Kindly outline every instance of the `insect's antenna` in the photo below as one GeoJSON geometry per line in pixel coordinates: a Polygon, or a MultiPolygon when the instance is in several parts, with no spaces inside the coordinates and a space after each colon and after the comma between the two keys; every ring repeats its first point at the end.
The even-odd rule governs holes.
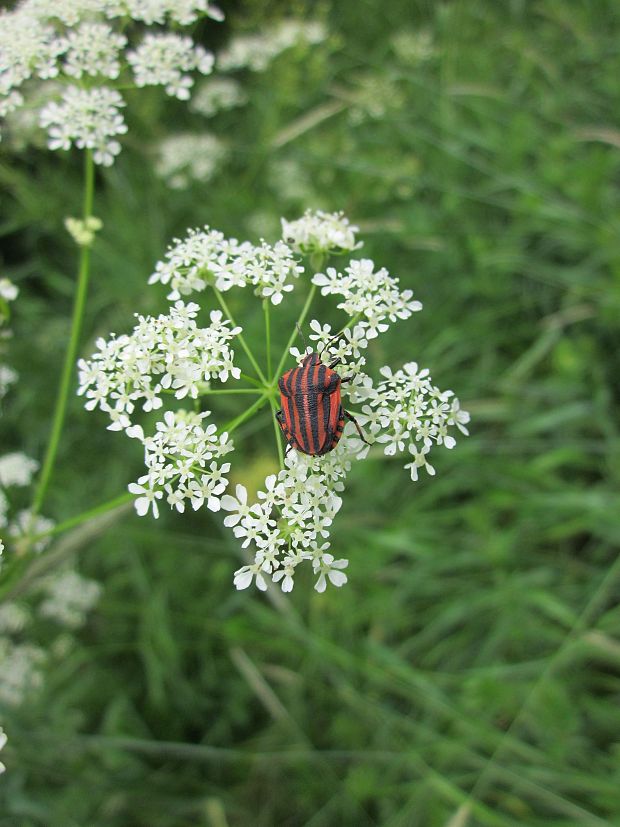
{"type": "Polygon", "coordinates": [[[298,334],[302,340],[304,347],[304,352],[308,351],[307,350],[307,344],[302,330],[298,322],[297,321],[296,326],[298,334]]]}
{"type": "Polygon", "coordinates": [[[345,330],[342,330],[331,338],[326,341],[321,349],[321,353],[341,338],[346,337],[345,330]]]}

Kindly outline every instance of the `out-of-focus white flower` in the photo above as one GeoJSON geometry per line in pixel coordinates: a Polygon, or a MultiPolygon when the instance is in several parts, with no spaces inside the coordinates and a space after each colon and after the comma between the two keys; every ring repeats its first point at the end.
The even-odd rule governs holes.
{"type": "Polygon", "coordinates": [[[172,189],[186,189],[193,181],[204,183],[210,180],[218,170],[226,154],[226,149],[221,140],[214,135],[206,133],[197,134],[189,133],[171,135],[162,140],[157,147],[156,173],[167,182],[172,189]]]}
{"type": "Polygon", "coordinates": [[[327,268],[326,273],[318,273],[312,279],[314,284],[320,286],[323,295],[338,295],[344,298],[337,306],[350,316],[359,320],[359,324],[363,327],[367,338],[372,339],[389,328],[388,321],[392,322],[410,317],[412,313],[422,309],[422,305],[419,301],[411,299],[414,293],[410,290],[399,291],[399,279],[390,276],[385,267],[375,271],[374,262],[368,259],[351,260],[344,275],[333,268],[327,268]]]}
{"type": "Polygon", "coordinates": [[[83,577],[74,570],[66,570],[48,579],[43,585],[43,591],[46,596],[39,606],[39,612],[42,616],[53,620],[70,629],[77,629],[83,625],[87,614],[96,605],[101,593],[101,586],[95,581],[83,577]]]}
{"type": "Polygon", "coordinates": [[[229,43],[227,48],[218,57],[218,68],[224,71],[229,71],[247,68],[253,71],[264,71],[277,56],[288,49],[301,44],[315,45],[325,40],[327,36],[327,32],[323,24],[317,21],[306,21],[289,19],[270,25],[269,29],[263,33],[237,36],[229,43]]]}
{"type": "Polygon", "coordinates": [[[228,110],[246,103],[248,99],[240,84],[232,78],[221,78],[215,77],[204,81],[196,88],[189,106],[191,110],[205,116],[210,117],[220,111],[228,110]]]}
{"type": "Polygon", "coordinates": [[[122,148],[116,137],[127,132],[127,128],[120,110],[125,104],[120,94],[115,90],[104,87],[99,87],[88,90],[69,85],[63,94],[60,103],[50,102],[41,111],[41,126],[48,130],[48,148],[68,150],[74,144],[81,149],[92,149],[94,162],[109,167],[122,148]]]}
{"type": "Polygon", "coordinates": [[[6,487],[15,486],[25,486],[29,485],[35,472],[39,466],[38,462],[21,452],[14,452],[0,457],[0,486],[6,487]]]}
{"type": "Polygon", "coordinates": [[[17,381],[18,375],[16,371],[9,366],[0,364],[0,400],[6,395],[9,387],[17,381]]]}
{"type": "Polygon", "coordinates": [[[101,220],[93,215],[85,219],[79,219],[72,217],[67,217],[64,222],[67,230],[78,246],[90,246],[94,240],[96,233],[101,229],[103,225],[101,220]]]}
{"type": "Polygon", "coordinates": [[[18,633],[22,631],[30,619],[29,611],[22,605],[12,602],[8,602],[0,605],[0,635],[18,633]]]}
{"type": "Polygon", "coordinates": [[[403,29],[395,33],[391,39],[392,47],[397,56],[405,63],[416,65],[427,61],[433,58],[439,52],[434,42],[432,33],[428,30],[412,31],[414,30],[403,29]]]}
{"type": "Polygon", "coordinates": [[[12,301],[16,299],[20,290],[8,279],[8,278],[4,277],[0,279],[0,298],[6,301],[12,301]]]}
{"type": "MultiPolygon", "coordinates": [[[[7,531],[8,536],[14,541],[47,533],[56,525],[54,521],[40,515],[33,518],[30,510],[23,510],[18,512],[13,521],[9,523],[7,531]]],[[[52,539],[48,535],[40,538],[37,542],[29,546],[34,552],[40,552],[45,549],[52,539]]]]}
{"type": "Polygon", "coordinates": [[[127,43],[127,37],[116,33],[107,23],[83,22],[76,29],[68,32],[66,39],[66,50],[64,58],[63,70],[65,74],[79,79],[84,75],[94,76],[101,75],[107,78],[114,79],[118,77],[121,68],[119,59],[120,53],[127,43]]]}
{"type": "Polygon", "coordinates": [[[163,85],[167,94],[186,101],[190,96],[190,89],[194,82],[189,72],[196,70],[204,75],[210,74],[214,64],[214,56],[200,46],[196,46],[191,38],[171,33],[161,34],[147,34],[140,45],[134,50],[127,53],[127,59],[133,70],[135,81],[138,87],[163,85]]]}
{"type": "Polygon", "coordinates": [[[258,247],[248,242],[239,243],[236,239],[226,239],[221,232],[206,227],[202,230],[190,230],[185,239],[175,241],[166,254],[166,260],[157,263],[155,271],[149,278],[149,285],[158,282],[173,287],[167,298],[173,300],[185,295],[204,290],[210,282],[220,291],[227,291],[234,287],[254,286],[256,294],[277,304],[281,301],[284,293],[293,290],[290,278],[297,278],[304,268],[298,263],[289,247],[281,241],[272,246],[262,242],[258,247]]]}
{"type": "MultiPolygon", "coordinates": [[[[0,751],[3,749],[7,742],[7,737],[2,727],[0,727],[0,751]]],[[[0,761],[0,775],[4,772],[6,768],[4,764],[0,761]]]]}
{"type": "Polygon", "coordinates": [[[46,659],[45,652],[38,647],[28,644],[16,644],[6,637],[0,637],[0,703],[9,706],[19,706],[31,692],[36,690],[42,685],[43,679],[41,668],[46,659]]]}
{"type": "Polygon", "coordinates": [[[294,251],[306,254],[318,253],[331,254],[355,250],[362,246],[362,242],[356,242],[355,234],[360,230],[357,226],[352,225],[342,212],[328,213],[319,210],[315,211],[307,210],[301,218],[293,221],[282,220],[282,236],[294,251]]]}
{"type": "Polygon", "coordinates": [[[132,70],[136,86],[163,85],[168,94],[185,100],[189,98],[194,72],[209,74],[213,69],[214,57],[189,37],[158,28],[165,25],[182,26],[192,24],[200,15],[222,20],[222,12],[206,0],[31,0],[22,0],[13,10],[0,12],[0,118],[26,105],[40,111],[40,123],[48,132],[48,148],[68,150],[71,146],[93,149],[96,163],[110,166],[121,148],[115,137],[125,133],[126,127],[120,111],[125,102],[118,91],[110,87],[110,82],[120,78],[123,88],[133,85],[128,75],[132,70]],[[60,91],[69,79],[83,82],[60,91]],[[144,31],[145,26],[158,26],[156,31],[144,31]],[[137,32],[131,29],[131,22],[138,22],[137,32]]]}

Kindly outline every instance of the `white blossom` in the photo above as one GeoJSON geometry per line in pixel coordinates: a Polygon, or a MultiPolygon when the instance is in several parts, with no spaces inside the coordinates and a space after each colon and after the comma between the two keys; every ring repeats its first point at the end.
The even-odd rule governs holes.
{"type": "Polygon", "coordinates": [[[79,361],[79,394],[86,397],[85,407],[91,410],[98,407],[109,414],[112,421],[109,430],[127,430],[133,422],[132,415],[139,401],[144,411],[156,410],[163,406],[162,396],[169,392],[178,399],[198,397],[200,385],[215,379],[225,382],[231,377],[238,379],[241,371],[234,364],[234,352],[229,345],[230,340],[242,330],[238,327],[232,329],[220,310],[210,312],[211,325],[200,329],[195,320],[199,310],[198,304],[177,301],[168,314],[156,318],[140,316],[132,334],[97,340],[98,351],[90,359],[79,361]]]}
{"type": "Polygon", "coordinates": [[[422,305],[419,301],[411,299],[414,293],[410,290],[399,291],[399,278],[391,277],[385,267],[375,271],[374,263],[371,259],[351,260],[343,275],[334,268],[327,268],[326,273],[317,273],[312,279],[314,284],[321,287],[322,294],[342,296],[343,300],[338,304],[338,308],[357,320],[364,329],[366,337],[370,339],[387,330],[390,322],[409,318],[412,313],[422,309],[422,305]]]}
{"type": "MultiPolygon", "coordinates": [[[[3,749],[7,742],[7,737],[2,727],[0,727],[0,751],[3,749]]],[[[0,761],[0,774],[4,773],[6,768],[4,764],[0,761]]]]}
{"type": "MultiPolygon", "coordinates": [[[[12,540],[17,541],[40,535],[47,535],[56,523],[52,520],[40,515],[33,516],[30,510],[26,509],[18,512],[8,526],[7,533],[12,540]]],[[[29,546],[33,551],[38,553],[44,550],[49,544],[51,540],[51,536],[43,536],[38,540],[29,546]]]]}
{"type": "Polygon", "coordinates": [[[50,102],[42,109],[40,119],[41,125],[48,130],[48,145],[50,149],[59,149],[68,150],[74,143],[78,148],[94,150],[93,158],[96,164],[110,166],[122,148],[116,137],[127,132],[127,128],[120,110],[125,104],[120,94],[115,90],[103,87],[86,90],[70,85],[63,94],[60,103],[50,102]]]}
{"type": "Polygon", "coordinates": [[[220,139],[213,135],[206,133],[197,134],[189,133],[180,133],[167,136],[157,146],[157,155],[155,170],[158,176],[164,179],[172,189],[186,189],[193,181],[204,183],[210,180],[216,173],[226,155],[226,148],[220,139]]]}
{"type": "Polygon", "coordinates": [[[204,15],[218,21],[224,19],[221,10],[205,0],[40,0],[21,0],[13,10],[0,12],[0,118],[25,106],[40,111],[40,123],[48,132],[48,148],[68,149],[73,145],[94,150],[96,163],[110,166],[121,149],[116,137],[125,133],[126,127],[119,110],[126,105],[118,90],[110,88],[110,82],[119,78],[123,88],[131,87],[130,71],[137,86],[163,85],[167,93],[182,99],[189,98],[194,73],[209,74],[213,68],[214,57],[189,37],[161,28],[167,26],[188,26],[204,15]],[[68,80],[81,82],[65,89],[68,80]]]}
{"type": "Polygon", "coordinates": [[[83,577],[77,572],[73,570],[66,570],[46,580],[43,586],[43,591],[46,596],[39,606],[39,612],[43,617],[54,620],[60,624],[70,629],[76,629],[83,625],[87,614],[96,605],[101,593],[101,586],[95,581],[83,577]]]}
{"type": "Polygon", "coordinates": [[[342,212],[327,213],[320,210],[315,211],[307,210],[301,218],[293,221],[281,220],[283,238],[291,246],[294,251],[306,254],[318,253],[331,254],[355,250],[362,246],[362,242],[356,242],[356,234],[360,229],[356,226],[352,225],[342,212]]]}
{"type": "Polygon", "coordinates": [[[226,475],[230,469],[230,463],[219,463],[222,457],[234,449],[227,433],[218,434],[216,424],[207,422],[210,412],[197,413],[181,411],[166,411],[163,421],[157,423],[156,432],[153,436],[143,438],[145,461],[147,473],[129,485],[129,491],[137,496],[135,507],[138,514],[143,517],[151,510],[155,518],[159,516],[158,501],[165,497],[167,503],[178,511],[183,512],[185,508],[185,501],[189,501],[195,510],[205,504],[212,511],[219,511],[221,496],[227,485],[226,475]]]}
{"type": "Polygon", "coordinates": [[[16,299],[20,290],[8,278],[4,277],[0,279],[0,299],[3,299],[8,302],[16,299]]]}
{"type": "Polygon", "coordinates": [[[247,96],[238,82],[231,78],[221,77],[214,77],[203,81],[196,89],[191,100],[190,109],[209,118],[219,111],[228,110],[247,103],[247,96]]]}
{"type": "Polygon", "coordinates": [[[94,76],[101,75],[107,78],[114,79],[118,77],[121,67],[119,58],[121,51],[127,43],[127,39],[124,35],[118,34],[106,23],[90,22],[83,22],[76,29],[68,32],[66,39],[66,51],[64,57],[63,72],[72,77],[80,78],[84,75],[94,76]]]}
{"type": "Polygon", "coordinates": [[[14,452],[0,457],[0,486],[6,487],[15,486],[26,486],[30,484],[34,474],[37,470],[39,466],[38,462],[21,452],[14,452]]]}
{"type": "Polygon", "coordinates": [[[237,36],[229,43],[227,48],[218,57],[218,67],[225,72],[245,68],[258,72],[264,71],[275,58],[283,52],[299,44],[315,45],[325,40],[327,36],[326,29],[321,22],[290,19],[280,21],[272,25],[263,33],[237,36]]]}
{"type": "Polygon", "coordinates": [[[189,73],[196,70],[205,75],[212,72],[214,61],[213,55],[200,46],[196,46],[190,37],[184,37],[173,33],[153,34],[149,33],[144,38],[141,44],[134,50],[127,53],[127,59],[133,70],[135,81],[138,87],[157,85],[163,85],[167,94],[183,100],[190,99],[190,89],[194,82],[189,73]]]}
{"type": "Polygon", "coordinates": [[[19,706],[31,692],[39,688],[43,682],[43,676],[41,668],[46,658],[45,652],[40,648],[30,644],[22,643],[13,643],[8,637],[0,637],[0,703],[12,707],[19,706]]]}
{"type": "Polygon", "coordinates": [[[12,602],[5,602],[0,605],[0,635],[20,633],[30,620],[30,615],[27,609],[22,605],[12,602]]]}
{"type": "Polygon", "coordinates": [[[210,283],[223,292],[235,287],[252,286],[258,296],[270,299],[273,304],[280,303],[284,294],[292,290],[291,278],[297,278],[304,268],[298,263],[289,247],[281,241],[272,246],[264,242],[257,246],[234,239],[226,239],[222,233],[207,226],[202,229],[190,230],[184,240],[176,239],[166,254],[166,260],[157,263],[155,271],[149,278],[150,285],[159,282],[172,288],[167,298],[174,300],[183,295],[203,291],[210,283]]]}

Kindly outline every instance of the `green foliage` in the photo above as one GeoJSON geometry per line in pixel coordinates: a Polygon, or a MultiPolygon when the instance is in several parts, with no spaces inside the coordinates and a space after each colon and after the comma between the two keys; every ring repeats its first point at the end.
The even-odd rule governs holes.
{"type": "MultiPolygon", "coordinates": [[[[399,462],[369,461],[354,470],[332,540],[338,555],[351,558],[348,586],[319,595],[300,578],[291,597],[234,591],[231,578],[241,553],[209,512],[139,519],[128,511],[80,543],[78,568],[103,584],[104,598],[65,656],[49,668],[45,686],[17,711],[1,710],[9,742],[2,755],[8,770],[0,782],[0,827],[83,826],[428,827],[613,825],[620,819],[620,613],[618,400],[620,283],[618,78],[620,9],[615,2],[413,3],[409,1],[295,4],[296,14],[323,17],[331,33],[326,45],[287,51],[263,74],[240,74],[251,103],[206,124],[229,144],[230,159],[210,184],[169,192],[151,171],[149,141],[178,128],[203,129],[202,121],[147,91],[134,96],[127,145],[113,168],[98,175],[95,213],[104,223],[93,250],[93,273],[82,352],[89,354],[96,336],[129,328],[133,313],[160,312],[164,293],[144,283],[172,235],[205,222],[239,236],[275,235],[279,216],[296,217],[306,206],[344,210],[364,230],[365,254],[386,266],[425,303],[425,311],[374,346],[374,363],[397,365],[412,358],[429,367],[440,386],[454,388],[473,417],[472,436],[436,458],[437,477],[411,485],[399,462]]],[[[31,149],[2,157],[4,272],[22,288],[11,322],[16,334],[9,357],[22,377],[1,412],[5,445],[41,457],[66,338],[76,251],[63,229],[64,216],[80,212],[81,158],[31,149]]],[[[140,451],[74,400],[45,512],[60,521],[121,493],[140,469],[140,451]]],[[[248,487],[272,469],[270,412],[239,430],[248,487]]],[[[290,6],[254,0],[229,14],[228,31],[253,31],[290,6]]],[[[274,313],[274,337],[283,347],[298,309],[293,298],[274,313]]],[[[41,620],[37,643],[50,643],[49,631],[41,620]]],[[[235,416],[231,401],[217,402],[219,412],[235,416]]]]}

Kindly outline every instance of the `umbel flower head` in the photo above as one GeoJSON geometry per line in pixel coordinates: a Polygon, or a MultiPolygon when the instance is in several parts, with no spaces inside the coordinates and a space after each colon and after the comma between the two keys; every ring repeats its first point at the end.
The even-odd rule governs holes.
{"type": "Polygon", "coordinates": [[[190,96],[195,74],[208,75],[213,70],[214,56],[176,30],[206,16],[220,21],[224,15],[208,0],[69,0],[22,0],[13,10],[0,12],[0,118],[34,100],[40,111],[40,125],[48,131],[48,148],[67,150],[72,146],[92,150],[95,163],[110,166],[122,147],[117,139],[127,131],[123,110],[126,103],[120,91],[130,87],[163,86],[168,95],[186,101],[190,96]],[[161,26],[175,27],[173,32],[161,26]]]}
{"type": "Polygon", "coordinates": [[[284,453],[277,424],[273,422],[281,468],[268,476],[253,502],[241,481],[230,491],[228,480],[232,470],[239,480],[244,465],[234,468],[232,432],[268,405],[272,417],[278,402],[278,380],[291,359],[301,360],[313,349],[325,364],[342,363],[341,374],[347,381],[340,388],[375,446],[372,455],[405,456],[412,481],[417,481],[420,468],[435,474],[429,458],[437,445],[453,449],[458,433],[467,434],[468,415],[452,392],[434,386],[428,370],[411,361],[394,370],[386,365],[370,371],[366,358],[373,340],[423,308],[410,289],[402,289],[399,279],[367,258],[353,258],[342,268],[311,273],[306,285],[309,289],[298,324],[304,321],[316,291],[334,299],[334,310],[343,314],[337,327],[315,318],[309,321],[311,347],[301,353],[294,345],[295,327],[275,370],[271,352],[262,367],[227,305],[224,293],[249,287],[263,305],[268,346],[271,342],[270,307],[278,305],[301,283],[310,263],[300,261],[304,253],[326,261],[330,255],[346,255],[358,249],[357,230],[342,213],[307,212],[295,221],[282,220],[284,238],[273,245],[230,239],[215,229],[190,230],[184,239],[176,239],[148,281],[169,288],[170,311],[156,318],[140,316],[132,334],[98,340],[95,355],[80,362],[80,390],[89,409],[99,408],[111,418],[110,430],[120,430],[143,443],[146,473],[130,485],[138,514],[158,516],[162,502],[182,513],[187,506],[224,512],[223,524],[232,531],[249,561],[234,573],[234,585],[241,590],[253,583],[263,591],[273,582],[286,592],[293,590],[296,568],[303,563],[313,569],[317,591],[347,583],[348,560],[337,557],[331,545],[332,524],[342,505],[346,479],[356,463],[369,457],[369,447],[354,428],[346,428],[325,455],[310,456],[293,449],[284,453]],[[217,411],[217,393],[252,401],[225,424],[201,405],[205,396],[217,411]],[[148,434],[137,418],[151,418],[154,411],[161,417],[148,434]],[[187,399],[196,400],[193,412],[177,406],[187,399]]]}

